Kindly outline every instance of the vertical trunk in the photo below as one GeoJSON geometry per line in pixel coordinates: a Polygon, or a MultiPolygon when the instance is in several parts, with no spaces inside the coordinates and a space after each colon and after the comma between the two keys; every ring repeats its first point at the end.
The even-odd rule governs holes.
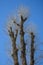
{"type": "Polygon", "coordinates": [[[26,46],[24,40],[24,36],[23,25],[23,20],[21,18],[21,25],[20,30],[20,34],[21,46],[21,53],[22,65],[27,65],[26,60],[26,55],[25,50],[26,52],[26,46]]]}
{"type": "MultiPolygon", "coordinates": [[[[11,31],[10,30],[9,35],[12,41],[13,52],[12,56],[14,60],[14,65],[19,65],[18,60],[18,50],[16,46],[16,37],[14,37],[14,33],[12,32],[12,28],[11,31]]],[[[16,35],[17,37],[17,34],[16,35]]]]}
{"type": "Polygon", "coordinates": [[[31,50],[30,61],[30,65],[34,65],[34,50],[35,52],[34,45],[34,37],[35,37],[33,32],[31,32],[31,50]]]}

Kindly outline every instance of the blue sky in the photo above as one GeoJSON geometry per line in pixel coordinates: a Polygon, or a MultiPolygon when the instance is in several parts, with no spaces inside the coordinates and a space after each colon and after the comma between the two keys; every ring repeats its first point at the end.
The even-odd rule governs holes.
{"type": "Polygon", "coordinates": [[[6,64],[7,62],[7,56],[5,52],[5,48],[7,47],[5,47],[8,40],[9,40],[4,31],[3,31],[5,23],[6,23],[8,16],[9,15],[10,15],[15,12],[16,8],[17,8],[21,5],[27,6],[30,10],[31,16],[30,17],[30,21],[34,22],[37,26],[38,27],[39,37],[42,42],[43,40],[43,0],[0,0],[0,65],[8,65],[6,64]]]}

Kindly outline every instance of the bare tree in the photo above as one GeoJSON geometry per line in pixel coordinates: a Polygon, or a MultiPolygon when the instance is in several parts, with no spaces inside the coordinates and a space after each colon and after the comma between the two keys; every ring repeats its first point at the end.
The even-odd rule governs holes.
{"type": "MultiPolygon", "coordinates": [[[[21,62],[22,62],[22,65],[29,65],[27,64],[27,59],[26,59],[26,44],[27,42],[25,42],[25,40],[24,40],[24,35],[25,35],[25,33],[31,33],[29,34],[31,39],[31,43],[30,43],[31,45],[30,45],[30,65],[35,65],[35,59],[34,59],[34,55],[35,55],[35,46],[34,46],[35,45],[35,35],[34,32],[36,33],[36,31],[34,31],[35,30],[34,25],[31,25],[29,24],[28,27],[25,28],[25,30],[24,30],[24,24],[27,21],[28,17],[29,14],[28,14],[28,10],[25,8],[21,7],[18,12],[20,17],[19,18],[20,18],[20,22],[18,23],[18,21],[16,23],[15,18],[13,20],[11,20],[10,24],[8,24],[8,32],[11,39],[12,41],[13,54],[11,55],[13,57],[13,60],[14,60],[14,65],[19,65],[19,62],[18,62],[19,58],[18,58],[18,51],[20,50],[17,48],[16,41],[17,41],[18,32],[21,32],[19,34],[20,35],[20,44],[21,44],[21,50],[20,51],[21,51],[21,59],[22,61],[21,62]],[[13,26],[15,26],[15,28],[13,26]],[[17,27],[16,27],[17,26],[17,27]],[[13,28],[14,28],[14,29],[13,28]],[[34,29],[34,30],[33,29],[34,29]]],[[[32,24],[32,23],[31,23],[32,24]]],[[[29,43],[29,42],[28,42],[29,43]]]]}

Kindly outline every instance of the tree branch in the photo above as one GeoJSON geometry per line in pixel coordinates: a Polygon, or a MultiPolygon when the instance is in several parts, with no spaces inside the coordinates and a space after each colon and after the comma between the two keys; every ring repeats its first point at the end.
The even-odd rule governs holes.
{"type": "Polygon", "coordinates": [[[22,65],[27,65],[26,59],[26,55],[25,50],[26,52],[26,47],[24,39],[24,34],[23,27],[23,23],[25,20],[24,21],[22,16],[21,18],[21,22],[20,31],[20,35],[21,47],[21,53],[22,65]]]}
{"type": "Polygon", "coordinates": [[[18,50],[16,46],[16,40],[18,32],[18,30],[16,30],[16,37],[14,37],[14,33],[12,31],[12,26],[8,32],[9,32],[9,35],[12,41],[13,52],[12,56],[14,60],[14,65],[19,65],[18,60],[18,50]]]}
{"type": "Polygon", "coordinates": [[[30,53],[31,51],[30,58],[30,65],[34,65],[34,61],[35,63],[34,58],[34,54],[35,50],[34,45],[34,40],[35,36],[33,32],[31,32],[31,49],[30,53]]]}

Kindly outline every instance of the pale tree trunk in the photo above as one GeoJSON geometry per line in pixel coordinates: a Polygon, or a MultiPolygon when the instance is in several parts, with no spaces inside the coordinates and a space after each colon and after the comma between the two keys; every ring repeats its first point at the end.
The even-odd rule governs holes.
{"type": "Polygon", "coordinates": [[[34,54],[35,50],[34,45],[34,40],[35,36],[33,32],[31,32],[31,46],[30,57],[30,65],[34,65],[34,61],[35,63],[34,58],[34,54]]]}
{"type": "Polygon", "coordinates": [[[16,40],[18,31],[16,31],[16,35],[15,37],[13,31],[12,33],[12,28],[10,28],[9,35],[12,41],[12,44],[13,52],[12,56],[14,60],[14,65],[19,65],[18,60],[18,50],[16,46],[16,40]]]}
{"type": "Polygon", "coordinates": [[[23,26],[23,22],[24,22],[22,17],[21,16],[21,20],[20,31],[20,35],[21,47],[21,55],[22,65],[27,65],[26,60],[26,55],[25,50],[26,52],[26,47],[24,39],[24,35],[23,26]]]}

